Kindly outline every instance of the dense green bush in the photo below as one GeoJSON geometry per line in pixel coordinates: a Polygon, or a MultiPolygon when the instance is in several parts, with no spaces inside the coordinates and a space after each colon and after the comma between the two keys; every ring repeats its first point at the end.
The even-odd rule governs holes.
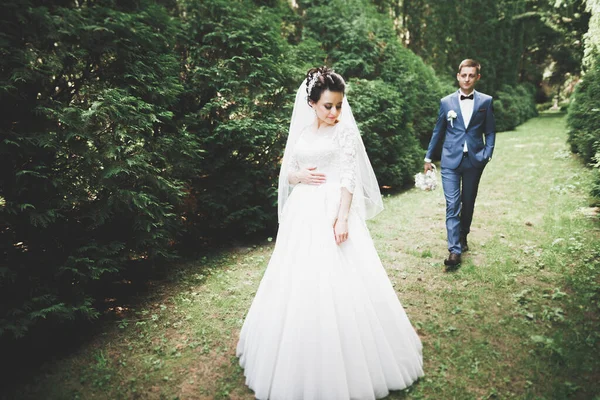
{"type": "Polygon", "coordinates": [[[356,79],[350,81],[349,90],[349,99],[362,134],[364,143],[380,184],[385,186],[400,187],[413,179],[414,172],[423,166],[423,151],[417,139],[411,131],[410,124],[410,111],[406,100],[400,92],[381,80],[372,81],[356,79]]]}
{"type": "Polygon", "coordinates": [[[513,87],[505,86],[501,90],[497,92],[497,96],[494,100],[494,114],[496,122],[496,128],[498,132],[511,130],[531,118],[537,115],[538,113],[534,100],[535,93],[534,88],[530,85],[518,85],[513,87]]]}
{"type": "MultiPolygon", "coordinates": [[[[432,68],[424,64],[422,60],[396,42],[392,42],[386,47],[381,64],[381,78],[403,97],[407,105],[407,124],[402,127],[415,136],[423,149],[427,149],[437,118],[440,99],[450,93],[455,89],[445,81],[437,78],[432,68]]],[[[421,160],[424,156],[424,151],[421,151],[421,160]]]]}
{"type": "Polygon", "coordinates": [[[233,10],[230,0],[187,1],[179,13],[185,28],[185,37],[179,45],[186,50],[183,58],[185,75],[183,81],[185,89],[179,108],[185,129],[194,134],[203,150],[203,157],[198,166],[200,173],[190,181],[188,207],[183,211],[187,222],[187,243],[221,241],[264,230],[276,226],[276,178],[279,171],[278,162],[285,144],[285,135],[296,88],[303,76],[289,74],[285,57],[289,47],[281,35],[282,8],[257,7],[252,1],[237,1],[233,10]]]}
{"type": "MultiPolygon", "coordinates": [[[[588,72],[577,86],[568,110],[568,116],[569,136],[568,141],[573,152],[579,154],[585,163],[591,163],[595,161],[600,161],[594,159],[597,152],[600,151],[600,72],[597,68],[588,72]]],[[[600,66],[600,59],[596,65],[600,66]]]]}
{"type": "Polygon", "coordinates": [[[586,8],[591,14],[588,31],[585,35],[585,56],[582,64],[586,73],[578,84],[570,102],[567,121],[569,128],[569,136],[568,141],[573,152],[579,154],[585,163],[595,168],[595,181],[592,187],[591,193],[600,203],[600,51],[600,38],[598,34],[600,30],[600,0],[586,0],[586,8]]]}
{"type": "Polygon", "coordinates": [[[194,173],[180,165],[194,158],[197,146],[188,133],[173,126],[173,107],[183,89],[177,78],[180,66],[171,51],[170,38],[180,34],[179,28],[164,9],[150,1],[120,7],[107,0],[90,7],[72,2],[51,6],[44,1],[13,1],[3,3],[0,70],[0,106],[2,110],[0,153],[0,245],[2,260],[0,267],[0,334],[21,335],[38,320],[53,317],[60,319],[96,316],[93,292],[100,279],[114,273],[139,260],[154,262],[171,258],[170,243],[182,226],[174,210],[182,195],[183,172],[194,173]]]}

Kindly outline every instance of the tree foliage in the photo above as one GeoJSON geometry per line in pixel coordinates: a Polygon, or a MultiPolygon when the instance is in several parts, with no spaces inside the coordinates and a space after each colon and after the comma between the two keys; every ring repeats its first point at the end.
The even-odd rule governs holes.
{"type": "MultiPolygon", "coordinates": [[[[475,58],[482,63],[482,79],[478,86],[480,90],[502,100],[506,109],[518,106],[524,102],[530,101],[529,88],[522,93],[528,93],[524,98],[515,102],[515,96],[506,96],[506,86],[515,87],[520,84],[531,84],[535,89],[535,101],[544,102],[550,97],[561,94],[571,80],[578,76],[583,52],[582,37],[586,30],[589,14],[585,12],[583,0],[505,0],[489,2],[470,0],[459,2],[436,2],[425,0],[377,1],[382,11],[393,15],[396,21],[397,30],[406,46],[420,56],[435,69],[440,77],[453,77],[461,60],[467,58],[475,58]]],[[[503,110],[498,109],[499,119],[508,119],[510,115],[502,116],[503,110]]]]}
{"type": "Polygon", "coordinates": [[[412,180],[415,172],[423,166],[423,152],[416,136],[411,133],[410,110],[406,100],[401,93],[382,80],[372,80],[352,79],[350,83],[349,95],[353,100],[353,111],[358,122],[368,152],[379,183],[388,186],[401,187],[412,180]]]}
{"type": "Polygon", "coordinates": [[[591,69],[599,66],[597,61],[600,57],[600,1],[596,0],[585,0],[586,11],[590,13],[589,27],[584,36],[584,58],[583,65],[584,69],[591,69]]]}
{"type": "Polygon", "coordinates": [[[2,45],[0,101],[4,116],[1,121],[0,166],[1,209],[0,244],[3,259],[0,271],[0,334],[7,332],[20,336],[38,320],[50,316],[61,318],[96,317],[93,292],[100,279],[114,273],[139,260],[154,262],[174,257],[169,245],[182,225],[174,208],[181,201],[185,169],[181,164],[197,157],[197,143],[185,130],[177,129],[173,123],[174,107],[183,89],[178,77],[178,63],[172,52],[171,38],[181,33],[178,25],[161,6],[145,1],[122,6],[117,2],[57,2],[50,6],[46,1],[5,2],[2,15],[2,45]]]}
{"type": "Polygon", "coordinates": [[[585,163],[596,168],[596,178],[592,193],[595,198],[600,199],[600,54],[598,46],[600,40],[594,35],[600,31],[600,0],[587,0],[587,8],[591,13],[589,30],[586,34],[585,49],[586,58],[583,63],[583,68],[587,71],[577,86],[568,110],[569,141],[572,151],[579,154],[585,163]]]}
{"type": "Polygon", "coordinates": [[[184,51],[182,59],[184,92],[178,106],[182,125],[194,135],[204,154],[198,166],[200,173],[189,182],[189,200],[184,211],[192,239],[210,241],[217,238],[233,237],[265,230],[266,226],[274,226],[273,206],[276,200],[276,178],[279,171],[278,163],[285,141],[284,135],[290,113],[290,96],[299,78],[288,73],[286,58],[289,46],[282,36],[280,26],[284,9],[260,7],[249,1],[236,2],[234,13],[228,0],[186,2],[179,12],[186,34],[180,45],[184,51]]]}

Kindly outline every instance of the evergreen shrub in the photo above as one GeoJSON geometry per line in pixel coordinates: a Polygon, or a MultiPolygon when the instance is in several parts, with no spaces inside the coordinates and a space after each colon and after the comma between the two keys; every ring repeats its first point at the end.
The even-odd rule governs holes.
{"type": "MultiPolygon", "coordinates": [[[[585,163],[590,163],[600,161],[595,159],[596,153],[600,151],[600,71],[597,69],[593,69],[586,73],[577,86],[569,107],[567,121],[569,128],[569,133],[568,142],[573,152],[579,154],[585,163]]],[[[596,65],[600,65],[600,60],[596,65]]]]}
{"type": "MultiPolygon", "coordinates": [[[[202,149],[202,158],[197,166],[200,173],[189,181],[189,195],[182,213],[186,221],[185,246],[193,249],[198,243],[209,244],[226,242],[269,229],[273,231],[277,225],[276,194],[279,163],[284,147],[296,89],[303,76],[296,70],[289,68],[286,56],[290,47],[282,35],[281,28],[285,8],[258,7],[251,1],[232,2],[223,0],[190,1],[181,16],[186,34],[180,46],[185,49],[184,93],[179,106],[182,121],[187,131],[193,133],[202,149]]],[[[312,47],[310,43],[290,53],[292,60],[308,53],[312,47]]]]}
{"type": "Polygon", "coordinates": [[[184,131],[176,129],[173,123],[173,108],[183,89],[178,79],[179,66],[170,40],[181,32],[164,8],[150,1],[141,1],[123,8],[107,1],[88,8],[87,3],[66,2],[61,6],[43,1],[9,1],[4,3],[0,24],[3,29],[0,64],[0,107],[3,111],[0,127],[0,248],[2,260],[0,267],[0,335],[22,336],[39,321],[46,319],[56,321],[80,317],[93,318],[97,315],[96,301],[103,298],[99,285],[143,260],[148,265],[173,258],[171,243],[182,224],[174,211],[183,194],[184,173],[194,173],[180,164],[195,157],[196,142],[184,131]]]}
{"type": "Polygon", "coordinates": [[[535,93],[534,88],[530,85],[522,84],[515,86],[503,86],[501,90],[497,92],[494,101],[494,113],[496,124],[496,130],[499,132],[512,130],[524,122],[533,117],[539,115],[535,103],[535,93]]]}
{"type": "Polygon", "coordinates": [[[391,86],[381,80],[365,80],[355,79],[350,81],[348,97],[360,130],[366,149],[380,185],[389,186],[397,188],[401,187],[413,179],[415,171],[423,166],[423,151],[412,129],[410,122],[410,111],[405,97],[391,86]]]}

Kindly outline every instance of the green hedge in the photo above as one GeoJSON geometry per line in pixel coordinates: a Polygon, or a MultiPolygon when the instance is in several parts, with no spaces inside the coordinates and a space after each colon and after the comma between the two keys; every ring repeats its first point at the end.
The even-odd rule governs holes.
{"type": "Polygon", "coordinates": [[[22,335],[40,320],[52,318],[59,320],[81,317],[94,318],[97,314],[94,301],[103,295],[96,292],[101,280],[143,260],[150,264],[174,258],[171,243],[182,227],[175,209],[182,198],[185,174],[192,174],[198,146],[192,136],[175,126],[173,109],[184,88],[179,81],[179,62],[172,52],[171,39],[182,33],[164,8],[150,1],[120,7],[110,2],[99,2],[95,7],[76,7],[73,1],[60,6],[43,1],[10,1],[3,3],[0,69],[0,107],[2,111],[0,153],[0,246],[2,257],[0,268],[0,334],[22,335]]]}
{"type": "Polygon", "coordinates": [[[186,221],[182,247],[194,249],[199,242],[205,244],[219,243],[276,227],[276,182],[295,91],[303,76],[297,71],[293,73],[288,72],[287,53],[294,59],[307,52],[300,48],[294,54],[282,35],[282,20],[292,12],[288,7],[259,7],[250,1],[231,2],[226,0],[186,2],[179,15],[186,33],[179,45],[186,50],[184,54],[185,74],[183,81],[185,90],[178,107],[182,125],[188,131],[194,134],[203,151],[201,161],[196,165],[200,173],[189,181],[189,195],[182,213],[186,221]]]}
{"type": "Polygon", "coordinates": [[[496,123],[496,127],[498,132],[512,130],[529,119],[538,115],[538,112],[535,103],[535,89],[530,85],[518,85],[514,87],[505,86],[495,94],[494,103],[494,112],[496,123]]]}
{"type": "Polygon", "coordinates": [[[595,197],[597,202],[600,202],[600,56],[596,56],[596,60],[591,63],[592,67],[584,76],[577,86],[568,109],[568,116],[567,121],[569,128],[569,133],[568,142],[573,152],[580,155],[583,162],[595,168],[595,178],[594,183],[591,189],[591,194],[595,197]]]}
{"type": "MultiPolygon", "coordinates": [[[[600,150],[600,71],[596,69],[590,71],[585,75],[577,86],[569,106],[567,122],[569,127],[569,135],[568,142],[573,152],[579,154],[585,163],[591,163],[595,161],[600,161],[594,158],[600,150]]],[[[600,59],[597,64],[600,65],[600,59]]]]}
{"type": "Polygon", "coordinates": [[[362,134],[363,140],[380,185],[395,187],[401,187],[412,180],[415,172],[423,166],[423,151],[417,139],[411,129],[409,107],[407,107],[407,101],[400,92],[381,80],[372,81],[356,79],[350,81],[349,89],[349,99],[362,134]]]}

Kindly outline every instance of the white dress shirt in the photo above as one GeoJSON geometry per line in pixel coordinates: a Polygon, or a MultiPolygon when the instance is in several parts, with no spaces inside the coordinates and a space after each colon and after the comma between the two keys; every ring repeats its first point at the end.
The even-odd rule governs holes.
{"type": "MultiPolygon", "coordinates": [[[[459,101],[461,112],[465,126],[468,127],[471,118],[473,113],[474,104],[474,100],[466,99],[460,100],[460,96],[465,94],[459,89],[459,101]]],[[[468,151],[467,142],[465,141],[463,149],[464,153],[468,151]]]]}

